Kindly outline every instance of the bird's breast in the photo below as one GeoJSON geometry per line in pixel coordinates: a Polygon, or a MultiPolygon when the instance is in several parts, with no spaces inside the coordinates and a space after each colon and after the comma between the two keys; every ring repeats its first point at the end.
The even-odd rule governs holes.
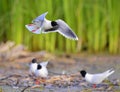
{"type": "Polygon", "coordinates": [[[51,21],[46,20],[46,21],[43,22],[43,26],[44,30],[52,28],[51,21]]]}

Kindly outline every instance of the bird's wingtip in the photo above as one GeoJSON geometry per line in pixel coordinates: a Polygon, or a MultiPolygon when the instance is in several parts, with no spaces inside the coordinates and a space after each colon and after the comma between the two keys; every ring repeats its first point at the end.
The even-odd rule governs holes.
{"type": "Polygon", "coordinates": [[[78,38],[79,37],[75,37],[73,38],[67,38],[69,39],[76,40],[77,42],[78,38]]]}
{"type": "Polygon", "coordinates": [[[44,12],[47,14],[48,12],[49,11],[44,12]]]}
{"type": "Polygon", "coordinates": [[[43,14],[47,15],[48,13],[48,11],[47,11],[43,14]]]}
{"type": "Polygon", "coordinates": [[[75,40],[78,40],[78,38],[77,36],[75,40]]]}

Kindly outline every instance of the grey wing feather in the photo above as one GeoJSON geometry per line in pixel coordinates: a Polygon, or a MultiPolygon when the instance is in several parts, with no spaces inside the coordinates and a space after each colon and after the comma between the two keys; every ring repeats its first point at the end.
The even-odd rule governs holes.
{"type": "Polygon", "coordinates": [[[56,21],[59,26],[58,30],[57,31],[61,34],[67,38],[71,39],[78,40],[78,38],[74,32],[72,30],[63,20],[59,19],[57,20],[56,21]]]}

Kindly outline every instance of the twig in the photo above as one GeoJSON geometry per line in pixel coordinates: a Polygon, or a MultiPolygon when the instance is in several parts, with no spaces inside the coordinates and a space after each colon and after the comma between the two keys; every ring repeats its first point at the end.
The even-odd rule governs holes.
{"type": "Polygon", "coordinates": [[[24,88],[21,92],[23,92],[27,89],[31,87],[32,86],[28,86],[24,88]]]}
{"type": "Polygon", "coordinates": [[[17,79],[17,81],[15,85],[16,86],[19,84],[20,80],[21,79],[17,79]]]}
{"type": "Polygon", "coordinates": [[[4,80],[9,78],[12,77],[21,77],[21,75],[13,74],[14,75],[10,75],[6,77],[0,79],[0,80],[4,80]]]}
{"type": "Polygon", "coordinates": [[[30,87],[33,88],[31,89],[38,88],[42,85],[35,85],[30,87]]]}
{"type": "Polygon", "coordinates": [[[8,76],[0,79],[0,80],[4,80],[9,78],[13,76],[11,75],[8,76]]]}

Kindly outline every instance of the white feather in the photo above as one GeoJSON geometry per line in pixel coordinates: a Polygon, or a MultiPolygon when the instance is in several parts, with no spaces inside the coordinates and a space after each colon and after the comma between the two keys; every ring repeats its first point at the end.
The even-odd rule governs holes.
{"type": "Polygon", "coordinates": [[[33,24],[29,24],[24,26],[31,32],[36,34],[40,34],[41,32],[41,28],[40,28],[33,24]]]}
{"type": "Polygon", "coordinates": [[[46,19],[45,17],[43,24],[44,25],[42,25],[44,30],[52,28],[51,23],[51,21],[46,19]]]}
{"type": "Polygon", "coordinates": [[[99,84],[100,83],[106,78],[115,72],[114,70],[109,70],[107,71],[106,71],[102,73],[95,74],[91,74],[87,73],[85,77],[85,80],[90,83],[95,84],[99,84]]]}
{"type": "Polygon", "coordinates": [[[37,63],[32,63],[31,62],[29,71],[31,74],[35,74],[35,72],[37,68],[37,63]]]}
{"type": "Polygon", "coordinates": [[[43,67],[42,68],[38,70],[36,69],[35,73],[36,77],[41,77],[46,78],[48,75],[48,71],[46,67],[48,63],[49,62],[43,62],[39,64],[43,67]]]}

